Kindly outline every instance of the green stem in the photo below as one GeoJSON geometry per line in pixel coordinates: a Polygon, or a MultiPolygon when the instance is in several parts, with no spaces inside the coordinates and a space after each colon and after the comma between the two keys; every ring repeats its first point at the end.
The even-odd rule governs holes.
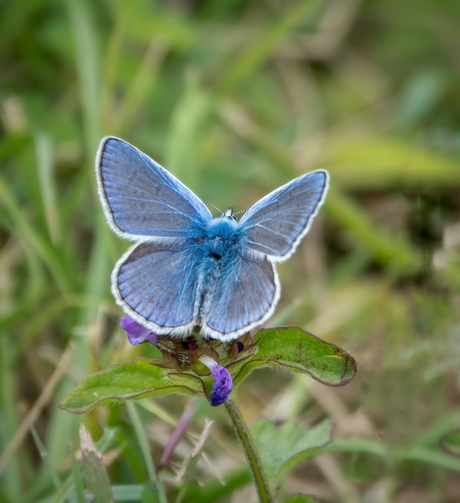
{"type": "Polygon", "coordinates": [[[234,427],[236,433],[242,445],[249,465],[253,475],[254,481],[258,491],[260,503],[272,503],[273,499],[269,487],[260,457],[249,431],[243,419],[239,410],[234,402],[229,399],[225,403],[225,407],[228,415],[234,427]]]}

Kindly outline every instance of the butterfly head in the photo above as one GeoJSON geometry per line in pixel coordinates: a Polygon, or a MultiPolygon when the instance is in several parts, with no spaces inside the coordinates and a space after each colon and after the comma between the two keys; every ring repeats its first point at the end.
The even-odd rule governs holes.
{"type": "Polygon", "coordinates": [[[223,213],[222,214],[221,218],[230,219],[236,221],[235,214],[233,211],[233,208],[229,206],[227,210],[223,213]]]}
{"type": "Polygon", "coordinates": [[[247,210],[242,210],[235,213],[233,210],[233,208],[229,206],[226,212],[222,213],[222,214],[221,218],[225,218],[237,222],[236,215],[247,212],[245,211],[247,210]]]}

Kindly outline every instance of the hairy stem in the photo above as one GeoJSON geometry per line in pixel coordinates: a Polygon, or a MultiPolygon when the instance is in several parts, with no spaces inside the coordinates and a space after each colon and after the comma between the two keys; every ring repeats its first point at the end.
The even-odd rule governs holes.
{"type": "Polygon", "coordinates": [[[239,410],[233,401],[229,399],[225,403],[225,407],[228,415],[234,427],[236,433],[242,445],[258,491],[260,503],[273,503],[273,500],[260,457],[253,440],[239,410]]]}

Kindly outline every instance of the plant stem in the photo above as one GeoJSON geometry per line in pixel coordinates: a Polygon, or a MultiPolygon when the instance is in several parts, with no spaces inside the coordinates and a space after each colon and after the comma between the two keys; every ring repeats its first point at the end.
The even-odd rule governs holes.
{"type": "Polygon", "coordinates": [[[225,407],[228,415],[234,427],[236,433],[242,445],[258,491],[260,503],[273,503],[273,499],[269,487],[260,457],[249,431],[243,419],[239,410],[233,401],[229,399],[225,403],[225,407]]]}

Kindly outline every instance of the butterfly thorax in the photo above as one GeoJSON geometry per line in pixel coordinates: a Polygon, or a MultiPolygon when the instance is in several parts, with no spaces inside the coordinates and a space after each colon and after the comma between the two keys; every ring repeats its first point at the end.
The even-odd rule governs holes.
{"type": "Polygon", "coordinates": [[[239,239],[238,224],[235,219],[225,216],[210,220],[205,230],[205,236],[203,242],[203,250],[213,259],[218,260],[236,251],[235,249],[238,245],[239,239]]]}

